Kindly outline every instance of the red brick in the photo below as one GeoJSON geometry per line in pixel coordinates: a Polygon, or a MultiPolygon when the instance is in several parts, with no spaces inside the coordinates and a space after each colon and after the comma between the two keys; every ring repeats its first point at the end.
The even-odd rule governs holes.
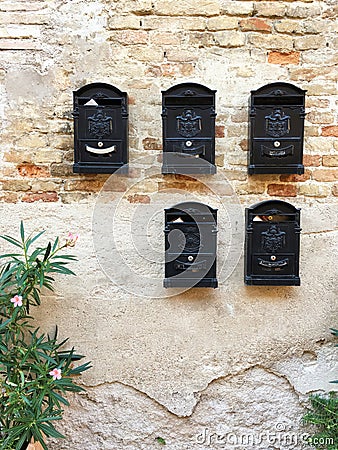
{"type": "Polygon", "coordinates": [[[326,126],[322,128],[322,136],[331,136],[338,137],[338,125],[332,125],[330,126],[326,126]]]}
{"type": "Polygon", "coordinates": [[[149,196],[148,195],[138,194],[128,195],[127,200],[131,203],[136,203],[149,204],[150,202],[151,201],[149,196]]]}
{"type": "Polygon", "coordinates": [[[57,202],[58,200],[58,194],[55,192],[44,192],[40,193],[28,193],[23,196],[22,200],[23,202],[32,203],[37,201],[50,202],[57,202]]]}
{"type": "Polygon", "coordinates": [[[268,55],[268,62],[272,64],[288,65],[289,64],[299,64],[300,58],[300,52],[298,52],[292,51],[288,52],[270,51],[268,55]]]}
{"type": "Polygon", "coordinates": [[[24,163],[19,165],[18,165],[17,169],[18,169],[19,174],[24,177],[28,177],[32,178],[39,177],[46,177],[50,176],[50,173],[47,167],[42,166],[38,166],[34,164],[30,164],[24,163]]]}
{"type": "Polygon", "coordinates": [[[319,155],[304,155],[303,158],[303,162],[304,166],[310,166],[317,167],[321,165],[321,163],[322,157],[319,155]]]}
{"type": "Polygon", "coordinates": [[[146,137],[148,138],[143,139],[142,143],[145,150],[162,150],[162,143],[159,139],[150,137],[146,137]]]}
{"type": "Polygon", "coordinates": [[[285,184],[272,184],[268,185],[268,194],[272,196],[285,197],[295,197],[297,194],[297,187],[293,185],[285,184]]]}
{"type": "Polygon", "coordinates": [[[294,174],[282,174],[280,177],[280,181],[283,182],[304,182],[310,179],[311,177],[311,172],[308,170],[306,170],[304,174],[300,175],[294,174]]]}
{"type": "Polygon", "coordinates": [[[254,31],[271,32],[271,26],[267,21],[263,19],[253,18],[249,18],[247,19],[242,19],[239,23],[240,29],[243,31],[254,31]]]}
{"type": "Polygon", "coordinates": [[[224,138],[225,136],[225,126],[217,125],[215,128],[215,136],[218,138],[224,138]]]}

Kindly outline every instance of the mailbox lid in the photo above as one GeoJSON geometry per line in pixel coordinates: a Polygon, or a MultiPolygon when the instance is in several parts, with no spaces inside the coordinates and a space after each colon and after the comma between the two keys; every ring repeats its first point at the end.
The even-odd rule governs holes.
{"type": "Polygon", "coordinates": [[[291,107],[294,106],[305,106],[305,95],[307,91],[300,88],[292,84],[284,82],[275,82],[263,86],[256,90],[251,90],[251,106],[277,105],[283,105],[291,107]]]}
{"type": "Polygon", "coordinates": [[[247,222],[247,226],[251,227],[254,217],[259,216],[273,216],[273,221],[283,222],[282,216],[286,216],[286,221],[295,220],[299,226],[300,216],[300,209],[287,202],[280,200],[266,200],[258,203],[250,207],[246,208],[247,222]]]}
{"type": "Polygon", "coordinates": [[[217,210],[205,204],[193,201],[189,201],[180,203],[170,208],[165,208],[165,220],[166,224],[170,222],[171,223],[176,223],[178,224],[183,222],[188,223],[208,223],[217,224],[217,210]]]}

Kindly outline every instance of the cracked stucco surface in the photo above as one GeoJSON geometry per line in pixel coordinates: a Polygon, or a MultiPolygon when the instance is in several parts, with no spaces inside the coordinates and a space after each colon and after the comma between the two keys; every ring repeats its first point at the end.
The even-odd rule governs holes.
{"type": "MultiPolygon", "coordinates": [[[[88,393],[72,400],[72,406],[66,412],[66,420],[62,425],[67,437],[66,443],[58,443],[58,448],[77,450],[86,445],[96,449],[156,449],[159,443],[155,441],[156,435],[165,438],[172,449],[219,448],[192,441],[205,427],[216,433],[253,431],[259,434],[272,429],[278,421],[284,423],[299,435],[301,428],[300,419],[304,412],[304,400],[307,392],[328,389],[337,372],[337,357],[328,328],[334,326],[337,308],[335,255],[338,234],[335,228],[336,206],[297,202],[302,209],[301,266],[302,287],[245,287],[242,282],[243,262],[242,257],[232,275],[216,290],[191,290],[174,297],[153,299],[134,296],[109,281],[98,265],[92,243],[91,223],[94,204],[70,205],[35,205],[33,217],[30,205],[7,205],[0,224],[0,233],[13,229],[11,218],[24,219],[28,231],[42,229],[41,219],[49,237],[66,235],[69,230],[76,230],[81,236],[73,251],[80,260],[73,265],[77,278],[61,277],[57,279],[55,294],[45,296],[42,306],[35,313],[37,323],[50,333],[58,324],[60,337],[70,337],[70,343],[93,363],[93,368],[82,376],[81,382],[89,388],[88,393]],[[313,216],[321,217],[320,221],[312,221],[313,216]]],[[[262,446],[265,450],[284,447],[262,446]]]]}

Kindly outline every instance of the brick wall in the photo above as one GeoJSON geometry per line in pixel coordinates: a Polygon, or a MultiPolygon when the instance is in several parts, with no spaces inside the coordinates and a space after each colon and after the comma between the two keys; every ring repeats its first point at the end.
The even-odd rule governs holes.
{"type": "MultiPolygon", "coordinates": [[[[4,202],[77,202],[92,198],[108,177],[103,175],[76,175],[72,173],[73,148],[72,125],[72,91],[87,83],[97,81],[108,82],[128,92],[130,104],[130,162],[148,153],[161,150],[161,90],[180,82],[192,80],[217,90],[217,140],[216,149],[218,170],[225,172],[239,195],[256,194],[264,196],[293,197],[298,196],[328,198],[338,195],[338,167],[337,74],[338,51],[337,22],[338,8],[335,1],[225,1],[207,0],[174,2],[166,0],[110,1],[58,1],[53,2],[5,0],[0,3],[0,108],[1,131],[0,199],[4,202]],[[248,101],[250,91],[266,83],[279,80],[293,83],[307,91],[304,160],[306,168],[304,175],[246,176],[248,101]]],[[[159,189],[163,180],[158,179],[159,189]]]]}

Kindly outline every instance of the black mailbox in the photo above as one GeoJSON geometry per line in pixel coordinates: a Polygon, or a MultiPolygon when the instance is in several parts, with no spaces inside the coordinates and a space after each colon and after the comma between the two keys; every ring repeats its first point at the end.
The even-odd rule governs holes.
{"type": "Polygon", "coordinates": [[[305,114],[305,91],[289,83],[279,82],[266,85],[257,90],[251,92],[249,154],[249,174],[268,174],[273,173],[300,174],[304,173],[304,167],[302,163],[303,155],[304,122],[305,114]]]}
{"type": "Polygon", "coordinates": [[[245,283],[249,285],[300,285],[299,270],[300,232],[300,210],[288,203],[276,200],[262,202],[246,209],[246,232],[245,255],[245,283]]]}
{"type": "Polygon", "coordinates": [[[162,173],[179,173],[183,174],[204,173],[212,174],[216,172],[215,161],[215,91],[196,83],[183,83],[172,87],[166,91],[162,91],[163,146],[163,160],[162,173]]]}
{"type": "MultiPolygon", "coordinates": [[[[128,163],[128,115],[127,94],[121,91],[115,87],[104,83],[93,83],[82,87],[78,90],[73,92],[74,112],[73,110],[74,122],[74,162],[73,171],[76,173],[112,173],[119,169],[128,163]]],[[[124,171],[128,170],[126,165],[124,171]]]]}
{"type": "Polygon", "coordinates": [[[184,202],[165,210],[165,272],[164,287],[208,287],[217,288],[218,284],[216,276],[217,225],[217,210],[198,202],[184,202]]]}

